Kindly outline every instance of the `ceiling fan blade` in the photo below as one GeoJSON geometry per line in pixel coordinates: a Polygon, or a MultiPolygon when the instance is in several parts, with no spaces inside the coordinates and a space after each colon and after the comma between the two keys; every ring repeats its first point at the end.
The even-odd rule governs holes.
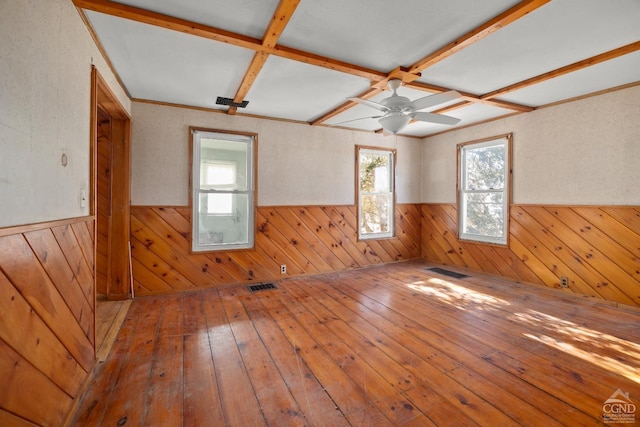
{"type": "Polygon", "coordinates": [[[445,115],[438,114],[426,112],[416,112],[412,114],[411,113],[411,117],[419,121],[434,123],[438,124],[453,125],[457,124],[461,119],[445,115]]]}
{"type": "Polygon", "coordinates": [[[437,105],[456,99],[461,97],[460,93],[454,90],[441,93],[427,96],[412,101],[409,105],[411,107],[416,111],[437,105]]]}
{"type": "Polygon", "coordinates": [[[389,110],[390,109],[383,105],[376,102],[360,98],[347,98],[352,101],[357,102],[375,109],[385,112],[389,110]]]}
{"type": "Polygon", "coordinates": [[[364,117],[353,119],[331,124],[332,126],[336,126],[351,122],[368,119],[375,119],[383,117],[382,115],[378,116],[374,116],[364,117]]]}

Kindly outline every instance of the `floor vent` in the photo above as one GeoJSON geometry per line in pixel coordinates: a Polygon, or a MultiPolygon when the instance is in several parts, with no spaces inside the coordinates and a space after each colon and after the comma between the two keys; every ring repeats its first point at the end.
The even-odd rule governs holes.
{"type": "Polygon", "coordinates": [[[240,102],[234,102],[233,99],[224,97],[217,97],[216,102],[217,105],[226,105],[232,107],[240,108],[244,108],[248,105],[249,101],[244,100],[240,102]]]}
{"type": "Polygon", "coordinates": [[[427,270],[444,275],[454,278],[459,279],[470,277],[471,276],[467,275],[440,268],[435,267],[433,268],[428,268],[427,270]]]}
{"type": "Polygon", "coordinates": [[[277,287],[272,283],[263,283],[259,284],[253,285],[248,286],[248,288],[251,292],[255,292],[264,290],[277,289],[277,287]]]}

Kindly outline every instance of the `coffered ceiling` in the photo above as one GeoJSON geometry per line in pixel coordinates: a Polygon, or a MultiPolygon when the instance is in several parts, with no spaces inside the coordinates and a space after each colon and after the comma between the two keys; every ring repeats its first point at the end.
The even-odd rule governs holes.
{"type": "Polygon", "coordinates": [[[412,122],[399,133],[420,137],[517,113],[527,112],[542,106],[640,82],[640,1],[636,0],[446,0],[279,0],[72,0],[79,9],[132,99],[208,108],[231,114],[242,114],[375,131],[381,128],[377,119],[349,120],[378,115],[379,111],[347,99],[355,96],[378,102],[389,96],[388,79],[402,79],[398,94],[413,99],[455,88],[462,99],[425,110],[461,118],[456,126],[412,122]],[[249,101],[245,107],[215,104],[219,96],[236,102],[249,101]]]}

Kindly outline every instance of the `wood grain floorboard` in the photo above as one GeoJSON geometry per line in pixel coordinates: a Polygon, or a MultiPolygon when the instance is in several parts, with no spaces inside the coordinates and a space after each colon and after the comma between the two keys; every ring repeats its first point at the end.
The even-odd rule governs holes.
{"type": "Polygon", "coordinates": [[[112,348],[118,333],[126,316],[132,301],[130,300],[110,301],[98,300],[96,304],[96,320],[95,324],[96,346],[96,358],[98,363],[104,362],[112,348]]]}
{"type": "Polygon", "coordinates": [[[429,271],[423,262],[405,262],[350,271],[276,280],[277,289],[252,293],[245,287],[203,290],[135,299],[109,357],[100,365],[71,425],[200,426],[222,425],[235,426],[378,426],[385,425],[408,426],[582,426],[603,425],[603,403],[620,388],[637,406],[640,394],[640,312],[553,290],[522,285],[473,274],[465,279],[455,279],[429,271]]]}

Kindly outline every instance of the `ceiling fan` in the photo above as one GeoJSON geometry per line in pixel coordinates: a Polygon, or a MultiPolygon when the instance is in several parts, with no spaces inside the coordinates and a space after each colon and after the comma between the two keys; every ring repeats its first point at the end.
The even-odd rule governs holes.
{"type": "Polygon", "coordinates": [[[397,90],[400,86],[402,82],[398,79],[391,79],[388,84],[389,88],[393,91],[392,95],[380,101],[380,103],[360,98],[348,98],[351,100],[381,111],[382,115],[360,118],[347,121],[348,122],[365,119],[376,118],[384,130],[395,134],[405,127],[412,119],[420,121],[440,124],[453,125],[458,123],[461,119],[445,115],[419,111],[461,97],[459,93],[454,90],[427,96],[412,101],[408,98],[397,94],[397,90]]]}

